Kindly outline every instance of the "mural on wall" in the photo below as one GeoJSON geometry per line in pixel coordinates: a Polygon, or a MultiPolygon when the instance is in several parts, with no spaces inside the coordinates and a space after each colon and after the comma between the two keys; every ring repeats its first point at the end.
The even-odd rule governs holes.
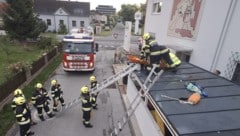
{"type": "Polygon", "coordinates": [[[198,30],[198,26],[200,21],[203,4],[203,1],[205,0],[174,0],[172,10],[171,16],[168,29],[168,35],[171,36],[193,40],[196,40],[196,38],[198,30]]]}

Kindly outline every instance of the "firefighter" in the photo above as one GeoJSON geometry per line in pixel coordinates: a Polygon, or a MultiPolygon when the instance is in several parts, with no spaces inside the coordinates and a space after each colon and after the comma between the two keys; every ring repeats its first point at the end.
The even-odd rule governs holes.
{"type": "Polygon", "coordinates": [[[54,80],[51,81],[51,94],[53,101],[53,111],[55,112],[59,111],[57,109],[57,107],[59,103],[60,102],[63,108],[63,106],[65,106],[64,100],[63,97],[63,91],[61,89],[61,85],[57,82],[58,81],[54,79],[54,80]]]}
{"type": "Polygon", "coordinates": [[[21,89],[18,89],[14,90],[13,96],[15,97],[13,98],[11,106],[13,111],[15,112],[16,106],[17,106],[15,100],[16,102],[16,98],[19,97],[24,97],[25,99],[25,97],[21,89]]]}
{"type": "Polygon", "coordinates": [[[89,88],[87,86],[83,86],[80,91],[81,91],[81,100],[82,104],[83,118],[83,123],[85,127],[89,128],[93,127],[90,122],[92,107],[92,102],[94,98],[95,97],[91,97],[89,92],[89,88]]]}
{"type": "Polygon", "coordinates": [[[43,108],[44,110],[50,118],[54,117],[55,116],[52,112],[49,107],[49,100],[51,100],[49,96],[48,97],[48,92],[43,87],[41,83],[37,83],[34,91],[32,97],[32,102],[35,108],[37,108],[38,115],[41,121],[44,121],[45,120],[43,114],[43,108]]]}
{"type": "MultiPolygon", "coordinates": [[[[97,83],[98,83],[95,76],[93,74],[90,78],[90,88],[92,89],[96,87],[97,87],[97,83]]],[[[99,93],[98,91],[96,94],[91,94],[91,96],[95,98],[92,102],[93,109],[97,109],[97,102],[96,104],[97,100],[97,97],[99,93]]]]}
{"type": "MultiPolygon", "coordinates": [[[[165,61],[168,66],[167,68],[174,68],[180,65],[181,63],[180,59],[178,59],[176,55],[171,53],[170,52],[170,51],[166,46],[160,45],[155,41],[155,38],[148,33],[146,33],[145,35],[144,33],[143,39],[144,39],[146,44],[148,44],[148,46],[150,53],[149,52],[150,60],[150,64],[151,65],[147,66],[147,70],[150,71],[153,65],[156,65],[159,71],[160,66],[160,62],[161,60],[165,61]]],[[[145,55],[142,52],[141,56],[145,55]]],[[[143,52],[145,52],[144,49],[143,52]]]]}
{"type": "Polygon", "coordinates": [[[175,54],[170,52],[169,55],[170,55],[170,59],[171,59],[173,63],[171,67],[170,65],[166,63],[166,61],[162,59],[160,63],[160,65],[163,64],[163,68],[173,68],[177,67],[181,65],[181,61],[175,54]]]}
{"type": "MultiPolygon", "coordinates": [[[[153,37],[150,33],[146,33],[143,35],[143,39],[145,42],[146,43],[142,46],[141,53],[140,52],[141,59],[144,59],[149,62],[150,60],[150,52],[151,46],[159,44],[157,42],[157,40],[156,42],[154,35],[153,37]]],[[[147,66],[141,65],[141,69],[144,70],[148,70],[152,67],[148,65],[147,66]]]]}
{"type": "Polygon", "coordinates": [[[30,112],[27,108],[26,101],[24,97],[22,96],[18,96],[20,97],[16,97],[15,100],[16,106],[15,110],[15,114],[17,121],[18,125],[19,123],[20,129],[20,136],[29,136],[34,135],[34,132],[30,131],[31,123],[31,117],[29,112],[30,112]]]}
{"type": "MultiPolygon", "coordinates": [[[[14,96],[14,98],[13,98],[11,106],[14,113],[16,113],[16,106],[17,108],[16,99],[19,97],[23,97],[25,100],[25,97],[21,89],[16,89],[13,94],[14,96]]],[[[30,121],[31,125],[35,125],[38,123],[34,122],[33,121],[31,117],[31,112],[29,107],[27,103],[24,105],[26,105],[26,109],[29,111],[26,113],[30,114],[28,116],[30,117],[31,123],[30,121]]]]}

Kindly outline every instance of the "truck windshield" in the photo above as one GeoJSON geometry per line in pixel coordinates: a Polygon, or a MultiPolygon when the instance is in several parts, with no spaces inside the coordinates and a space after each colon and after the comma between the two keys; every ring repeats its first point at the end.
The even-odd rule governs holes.
{"type": "Polygon", "coordinates": [[[92,43],[79,43],[65,42],[64,45],[63,49],[65,53],[80,54],[84,54],[93,53],[93,48],[92,43]]]}

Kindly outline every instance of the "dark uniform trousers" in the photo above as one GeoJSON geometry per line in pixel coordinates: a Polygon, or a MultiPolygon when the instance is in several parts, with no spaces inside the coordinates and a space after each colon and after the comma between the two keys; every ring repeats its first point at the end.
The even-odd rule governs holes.
{"type": "Polygon", "coordinates": [[[60,101],[62,105],[62,106],[66,106],[65,105],[63,97],[63,93],[60,87],[60,84],[58,84],[56,85],[51,87],[51,93],[53,100],[53,110],[56,111],[57,110],[58,102],[60,101]]]}
{"type": "Polygon", "coordinates": [[[90,94],[85,94],[87,95],[82,95],[81,98],[82,104],[83,118],[83,124],[86,125],[90,125],[90,121],[92,108],[92,100],[95,99],[90,96],[88,95],[90,94]]]}
{"type": "Polygon", "coordinates": [[[28,109],[27,110],[26,104],[22,104],[24,105],[20,105],[16,106],[15,112],[17,121],[20,127],[20,136],[26,136],[30,135],[31,131],[30,132],[31,122],[31,114],[28,109]]]}
{"type": "MultiPolygon", "coordinates": [[[[95,98],[92,100],[92,105],[95,110],[97,107],[97,102],[96,104],[97,100],[98,93],[95,94],[91,94],[93,95],[91,96],[95,98]]],[[[91,81],[90,86],[91,84],[91,89],[95,88],[97,85],[97,81],[91,81]]]]}
{"type": "Polygon", "coordinates": [[[49,107],[49,104],[48,100],[50,100],[50,99],[46,90],[44,89],[40,90],[42,91],[36,90],[33,92],[32,101],[32,102],[37,109],[39,117],[41,118],[39,119],[43,119],[43,109],[44,109],[48,116],[51,117],[53,116],[52,112],[49,107]]]}

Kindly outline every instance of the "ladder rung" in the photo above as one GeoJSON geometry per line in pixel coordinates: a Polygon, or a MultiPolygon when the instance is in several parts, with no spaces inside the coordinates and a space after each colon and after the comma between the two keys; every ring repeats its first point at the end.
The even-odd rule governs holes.
{"type": "Polygon", "coordinates": [[[122,125],[120,121],[118,121],[118,127],[119,131],[122,131],[122,125]]]}
{"type": "Polygon", "coordinates": [[[118,131],[116,127],[114,130],[115,135],[118,135],[118,131]]]}
{"type": "Polygon", "coordinates": [[[123,117],[123,123],[127,123],[125,122],[127,121],[125,117],[123,117]]]}
{"type": "Polygon", "coordinates": [[[152,80],[150,79],[148,79],[148,82],[152,83],[152,80]]]}

